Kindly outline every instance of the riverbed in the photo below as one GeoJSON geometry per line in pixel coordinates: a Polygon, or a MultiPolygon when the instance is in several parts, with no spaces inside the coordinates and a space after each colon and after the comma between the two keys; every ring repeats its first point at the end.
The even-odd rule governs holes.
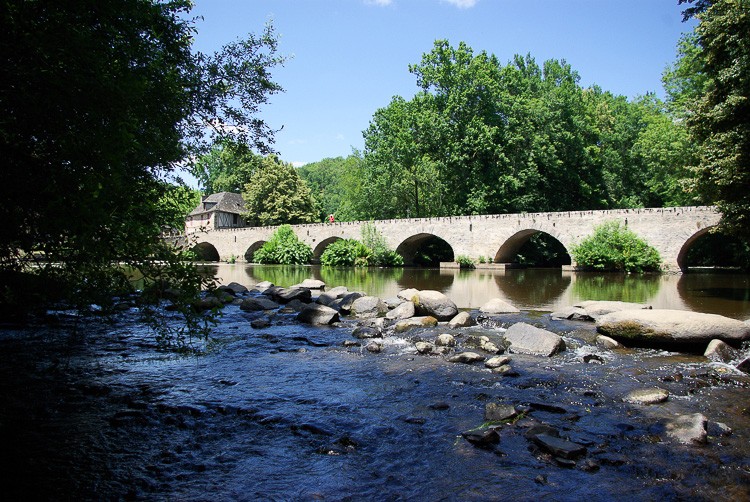
{"type": "MultiPolygon", "coordinates": [[[[0,426],[3,438],[4,494],[10,499],[104,500],[581,500],[747,500],[750,496],[750,379],[728,364],[711,363],[701,356],[646,349],[604,350],[594,344],[591,324],[551,320],[546,312],[591,289],[572,290],[581,277],[558,281],[546,277],[534,294],[517,285],[527,281],[511,274],[482,279],[488,290],[467,300],[460,295],[464,276],[458,273],[438,276],[449,296],[464,309],[471,309],[487,295],[507,297],[525,312],[482,322],[480,326],[454,331],[460,342],[475,334],[497,338],[509,324],[523,320],[563,335],[568,350],[550,358],[511,354],[514,376],[495,375],[483,366],[449,363],[444,357],[417,355],[413,340],[428,333],[386,334],[382,353],[373,354],[354,344],[352,321],[325,328],[298,325],[293,314],[274,314],[269,328],[255,329],[248,323],[257,316],[229,305],[209,344],[201,356],[160,352],[151,333],[139,324],[135,308],[111,320],[78,321],[64,312],[52,313],[58,323],[1,329],[0,348],[6,359],[0,367],[0,426]],[[482,449],[463,439],[462,432],[487,429],[483,413],[488,403],[512,404],[522,413],[498,428],[499,443],[482,449]],[[528,430],[543,424],[586,449],[571,464],[552,457],[527,438],[528,430]],[[709,420],[706,445],[682,445],[667,434],[668,424],[678,415],[701,413],[709,420]],[[629,404],[622,400],[631,390],[656,387],[669,391],[668,401],[654,405],[629,404]]],[[[658,286],[630,286],[628,294],[655,301],[678,297],[687,308],[704,304],[747,319],[747,298],[725,289],[740,290],[741,278],[696,287],[676,276],[654,276],[658,286]],[[663,285],[675,283],[671,293],[662,292],[663,285]],[[686,300],[685,289],[698,294],[686,300]]],[[[381,277],[348,271],[366,282],[333,282],[387,297],[402,287],[417,287],[406,270],[395,286],[381,277]]],[[[247,276],[248,266],[220,266],[223,282],[253,283],[269,279],[270,271],[247,276]]],[[[316,274],[303,268],[289,285],[316,274]]],[[[615,295],[608,284],[599,295],[615,295]]]]}

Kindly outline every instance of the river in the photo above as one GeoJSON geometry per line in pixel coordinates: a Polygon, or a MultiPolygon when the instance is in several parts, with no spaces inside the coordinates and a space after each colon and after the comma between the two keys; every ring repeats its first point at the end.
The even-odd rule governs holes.
{"type": "Polygon", "coordinates": [[[681,274],[645,275],[602,274],[567,272],[557,269],[476,270],[399,268],[340,269],[316,266],[303,267],[220,263],[204,266],[223,283],[235,282],[246,285],[269,281],[281,287],[287,287],[309,278],[319,279],[330,286],[345,285],[352,291],[361,291],[384,298],[395,296],[400,290],[408,288],[439,290],[444,293],[463,309],[478,308],[492,298],[502,298],[522,310],[553,311],[582,300],[613,300],[646,303],[654,307],[712,313],[743,320],[750,319],[750,275],[712,272],[681,274]]]}
{"type": "Polygon", "coordinates": [[[275,313],[268,328],[253,329],[248,322],[256,316],[229,304],[202,356],[188,356],[160,351],[132,308],[112,320],[79,321],[63,312],[49,313],[58,323],[0,329],[0,350],[6,360],[0,367],[0,422],[5,498],[16,499],[110,500],[747,500],[750,496],[750,379],[727,364],[711,363],[701,356],[646,349],[604,350],[593,344],[594,330],[588,323],[553,321],[545,312],[581,299],[618,299],[749,318],[748,278],[740,275],[630,276],[596,276],[555,271],[517,270],[504,272],[331,270],[220,264],[210,266],[223,281],[250,285],[267,279],[285,287],[310,277],[387,297],[406,287],[442,290],[462,308],[473,309],[492,297],[506,298],[525,312],[460,330],[461,344],[472,335],[498,339],[506,325],[520,320],[543,326],[564,336],[568,350],[550,358],[511,354],[515,376],[497,376],[482,366],[450,363],[440,356],[421,356],[414,349],[415,336],[429,337],[429,332],[387,333],[382,352],[375,355],[352,343],[352,320],[337,327],[316,328],[297,324],[294,314],[275,313]],[[515,405],[521,415],[498,429],[499,443],[488,448],[476,448],[461,436],[468,430],[486,430],[484,412],[488,402],[515,405]],[[542,424],[587,450],[571,462],[557,461],[527,438],[527,431],[542,424]],[[676,416],[702,413],[708,419],[708,444],[684,446],[670,437],[669,426],[676,416]],[[632,390],[656,387],[669,391],[669,400],[657,405],[632,405],[622,400],[632,390]]]}

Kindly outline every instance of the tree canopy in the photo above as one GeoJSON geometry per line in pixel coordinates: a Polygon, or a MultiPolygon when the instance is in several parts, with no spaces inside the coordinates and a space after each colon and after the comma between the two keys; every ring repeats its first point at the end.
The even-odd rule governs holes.
{"type": "Polygon", "coordinates": [[[581,88],[578,74],[566,61],[550,60],[540,65],[530,56],[516,56],[504,66],[495,56],[483,51],[477,54],[464,42],[455,47],[440,39],[418,64],[409,66],[410,72],[415,75],[419,91],[410,101],[396,95],[387,106],[376,111],[365,134],[365,145],[360,202],[355,205],[359,218],[389,218],[396,217],[657,206],[687,202],[681,186],[689,145],[682,127],[666,115],[665,105],[651,95],[630,101],[597,88],[581,88]]]}
{"type": "MultiPolygon", "coordinates": [[[[226,136],[259,148],[271,148],[273,131],[258,115],[258,106],[281,88],[271,80],[270,69],[284,60],[276,54],[276,37],[270,25],[259,36],[251,35],[209,55],[191,51],[195,25],[188,0],[5,0],[0,11],[0,55],[0,142],[3,153],[5,200],[0,207],[0,264],[3,280],[0,290],[3,303],[12,301],[15,293],[7,278],[19,273],[34,273],[57,279],[67,287],[54,289],[83,304],[94,299],[86,294],[107,293],[125,280],[121,270],[110,266],[123,261],[151,276],[156,272],[146,270],[158,263],[162,278],[169,274],[164,263],[173,263],[172,252],[158,238],[161,226],[173,217],[175,204],[163,204],[164,196],[181,196],[164,182],[187,157],[202,153],[212,141],[226,136]]],[[[197,278],[175,263],[173,279],[185,278],[184,286],[196,285],[197,278]]]]}
{"type": "Polygon", "coordinates": [[[750,2],[746,0],[720,0],[713,2],[702,2],[698,15],[699,23],[695,29],[696,39],[700,52],[695,57],[695,63],[704,82],[699,82],[704,90],[689,109],[687,122],[691,137],[698,146],[694,189],[706,200],[717,205],[723,216],[721,225],[723,229],[742,238],[747,242],[750,238],[750,122],[748,118],[750,114],[750,2]]]}
{"type": "Polygon", "coordinates": [[[293,166],[289,163],[281,162],[274,154],[265,157],[246,185],[243,194],[247,211],[244,216],[246,220],[262,225],[273,225],[309,223],[319,221],[315,202],[305,182],[301,179],[293,166]]]}

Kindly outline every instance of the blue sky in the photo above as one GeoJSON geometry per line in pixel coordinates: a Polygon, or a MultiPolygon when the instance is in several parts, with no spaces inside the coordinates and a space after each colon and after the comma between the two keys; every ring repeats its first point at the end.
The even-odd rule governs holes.
{"type": "Polygon", "coordinates": [[[193,14],[204,17],[197,22],[196,49],[208,53],[250,32],[260,33],[265,23],[271,20],[280,38],[279,51],[291,59],[273,72],[274,78],[286,91],[273,96],[261,115],[277,132],[275,147],[283,160],[299,165],[329,157],[348,156],[354,148],[363,149],[362,133],[376,110],[387,105],[395,94],[409,99],[417,91],[416,80],[407,67],[420,61],[422,54],[431,50],[435,39],[447,39],[454,47],[463,40],[477,52],[493,53],[505,64],[516,54],[531,54],[539,64],[548,59],[564,59],[580,74],[582,86],[599,85],[603,89],[632,98],[652,91],[663,97],[661,74],[666,65],[674,61],[676,44],[681,34],[692,29],[691,23],[683,23],[677,0],[229,0],[196,0],[193,14]]]}

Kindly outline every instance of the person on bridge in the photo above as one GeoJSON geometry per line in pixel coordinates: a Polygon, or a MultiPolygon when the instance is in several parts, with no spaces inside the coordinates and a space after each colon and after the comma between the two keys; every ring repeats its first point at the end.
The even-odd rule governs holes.
{"type": "Polygon", "coordinates": [[[331,224],[335,222],[334,214],[330,214],[328,217],[328,220],[331,224]]]}

